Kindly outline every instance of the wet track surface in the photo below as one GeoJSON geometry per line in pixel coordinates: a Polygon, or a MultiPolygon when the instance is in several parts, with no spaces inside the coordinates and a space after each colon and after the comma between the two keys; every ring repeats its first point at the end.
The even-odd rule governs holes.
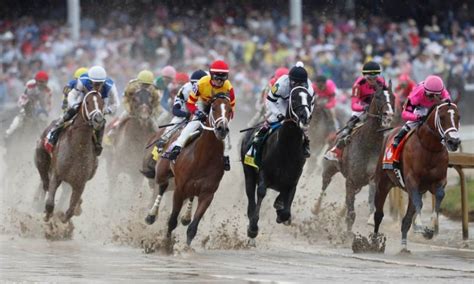
{"type": "MultiPolygon", "coordinates": [[[[175,232],[177,242],[171,255],[160,252],[144,254],[144,243],[161,243],[171,205],[171,194],[165,195],[157,223],[148,227],[143,222],[150,192],[145,183],[141,189],[133,189],[126,177],[119,177],[120,189],[113,192],[108,188],[103,160],[93,181],[88,184],[84,194],[83,215],[73,218],[74,231],[72,240],[49,241],[45,239],[45,232],[55,223],[44,224],[41,211],[32,206],[32,197],[38,185],[39,179],[30,159],[22,170],[2,181],[0,211],[0,281],[91,283],[171,282],[232,283],[252,282],[299,283],[329,282],[340,283],[411,283],[416,282],[445,283],[450,280],[459,283],[474,283],[474,225],[470,229],[470,241],[461,241],[461,224],[442,217],[440,221],[440,234],[430,241],[409,232],[410,255],[400,254],[400,225],[387,214],[380,230],[388,237],[386,254],[352,254],[350,238],[344,238],[344,218],[337,217],[344,200],[343,179],[338,175],[328,190],[328,195],[321,215],[313,216],[310,211],[320,191],[320,178],[318,173],[302,178],[296,195],[293,210],[294,218],[291,227],[275,224],[275,213],[272,206],[276,194],[270,190],[262,206],[259,234],[255,248],[247,245],[246,199],[243,187],[243,177],[237,155],[232,157],[232,171],[226,175],[209,210],[203,220],[191,250],[184,247],[185,227],[180,225],[175,232]]],[[[354,231],[367,235],[373,228],[366,225],[368,214],[366,188],[356,198],[357,217],[354,231]]],[[[424,223],[429,221],[430,199],[425,201],[424,223]]],[[[2,162],[0,169],[3,173],[10,164],[2,162]]],[[[450,169],[450,181],[455,181],[456,175],[450,169]]],[[[234,152],[239,139],[234,138],[234,152]]],[[[2,155],[6,149],[0,148],[2,155]]]]}

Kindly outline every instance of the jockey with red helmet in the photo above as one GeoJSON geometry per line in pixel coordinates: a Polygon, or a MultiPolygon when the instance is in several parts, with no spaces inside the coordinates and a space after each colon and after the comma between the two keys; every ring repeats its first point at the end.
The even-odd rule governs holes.
{"type": "Polygon", "coordinates": [[[25,88],[24,93],[18,98],[18,105],[20,108],[20,112],[13,120],[10,126],[6,131],[5,136],[7,138],[11,136],[18,128],[22,126],[26,115],[38,116],[42,114],[47,118],[51,109],[51,100],[52,94],[51,90],[48,86],[49,77],[46,71],[41,70],[36,73],[35,77],[27,82],[25,88]]]}
{"type": "MultiPolygon", "coordinates": [[[[199,122],[206,119],[207,115],[206,110],[208,110],[207,106],[215,94],[223,93],[228,94],[233,113],[235,108],[235,98],[233,86],[228,79],[229,69],[227,63],[221,60],[215,60],[210,66],[209,73],[211,74],[203,77],[197,82],[189,96],[186,105],[189,110],[197,120],[194,120],[188,123],[175,142],[173,149],[169,152],[165,153],[162,157],[172,160],[176,159],[189,136],[200,127],[201,123],[199,122]],[[202,104],[197,104],[199,100],[202,104]]],[[[229,154],[230,144],[228,139],[224,139],[224,170],[229,171],[230,167],[229,154]]]]}
{"type": "Polygon", "coordinates": [[[364,64],[362,71],[363,76],[358,77],[352,87],[352,102],[351,106],[352,110],[352,116],[337,139],[336,145],[325,154],[324,158],[328,160],[339,160],[348,137],[357,123],[365,120],[367,111],[373,96],[379,86],[382,88],[384,92],[388,92],[388,88],[381,74],[381,67],[378,63],[371,61],[364,64]]]}
{"type": "Polygon", "coordinates": [[[396,148],[405,135],[413,128],[419,125],[428,114],[429,109],[434,105],[440,101],[449,101],[451,100],[449,92],[445,89],[444,84],[441,78],[434,75],[430,75],[422,82],[415,87],[409,95],[404,107],[402,114],[402,119],[406,121],[405,125],[400,130],[398,134],[394,138],[393,147],[396,148]]]}
{"type": "Polygon", "coordinates": [[[198,81],[203,77],[207,76],[206,72],[202,70],[197,70],[192,73],[190,80],[183,85],[178,91],[174,99],[173,107],[172,109],[173,117],[170,123],[171,125],[164,130],[163,134],[158,141],[156,145],[160,154],[171,136],[173,134],[178,130],[184,121],[189,120],[192,114],[187,107],[187,102],[195,87],[198,81]]]}
{"type": "Polygon", "coordinates": [[[248,126],[253,126],[255,125],[265,118],[266,109],[265,107],[265,103],[267,96],[268,93],[273,85],[281,76],[286,75],[287,75],[289,71],[288,68],[282,67],[276,69],[274,74],[271,79],[267,82],[262,90],[259,98],[257,99],[255,107],[256,109],[256,113],[253,118],[249,121],[248,126]]]}
{"type": "Polygon", "coordinates": [[[396,113],[401,113],[402,108],[408,96],[415,87],[416,83],[412,80],[408,74],[404,73],[405,74],[401,74],[398,78],[398,83],[395,89],[395,96],[396,94],[395,103],[395,107],[398,112],[396,113]]]}

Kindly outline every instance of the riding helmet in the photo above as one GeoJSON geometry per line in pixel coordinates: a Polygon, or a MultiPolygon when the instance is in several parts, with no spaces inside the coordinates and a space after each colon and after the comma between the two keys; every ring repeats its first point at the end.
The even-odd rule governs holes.
{"type": "Polygon", "coordinates": [[[308,78],[308,75],[306,70],[301,62],[298,62],[295,66],[290,69],[289,74],[289,79],[296,82],[307,82],[308,78]]]}
{"type": "Polygon", "coordinates": [[[370,62],[365,63],[362,70],[362,74],[365,75],[378,75],[382,72],[381,67],[378,63],[372,61],[368,61],[370,62]]]}
{"type": "Polygon", "coordinates": [[[194,83],[195,82],[199,81],[202,77],[207,76],[207,73],[204,71],[200,69],[195,71],[194,71],[191,76],[190,81],[194,83]]]}

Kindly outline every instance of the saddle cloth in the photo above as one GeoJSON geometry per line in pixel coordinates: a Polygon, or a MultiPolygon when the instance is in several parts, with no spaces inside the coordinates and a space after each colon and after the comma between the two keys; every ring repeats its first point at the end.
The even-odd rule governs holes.
{"type": "Polygon", "coordinates": [[[270,125],[270,129],[265,135],[265,136],[260,139],[256,142],[255,141],[256,135],[258,131],[255,132],[253,137],[253,141],[252,142],[248,148],[246,154],[244,158],[244,164],[251,166],[257,169],[259,169],[261,162],[263,149],[266,141],[271,134],[275,132],[275,130],[281,127],[281,123],[279,122],[275,122],[277,123],[273,123],[270,125]]]}

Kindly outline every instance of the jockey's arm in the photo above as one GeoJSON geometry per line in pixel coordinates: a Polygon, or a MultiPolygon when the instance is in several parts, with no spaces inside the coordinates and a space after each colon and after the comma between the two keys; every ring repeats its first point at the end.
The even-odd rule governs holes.
{"type": "Polygon", "coordinates": [[[172,112],[174,116],[179,117],[188,117],[189,113],[184,110],[186,107],[186,102],[182,93],[183,90],[181,89],[176,96],[174,102],[172,112]]]}
{"type": "Polygon", "coordinates": [[[77,85],[76,88],[71,90],[68,94],[67,96],[68,108],[71,108],[75,106],[80,103],[81,103],[83,95],[82,92],[77,89],[77,85]]]}
{"type": "Polygon", "coordinates": [[[407,99],[407,100],[403,108],[402,117],[403,120],[408,121],[415,121],[419,119],[419,117],[418,115],[414,113],[415,109],[415,107],[412,103],[410,99],[407,99]]]}
{"type": "Polygon", "coordinates": [[[361,103],[360,94],[360,89],[358,85],[357,85],[353,87],[352,91],[351,106],[352,110],[356,112],[360,112],[364,111],[364,107],[361,103]]]}
{"type": "Polygon", "coordinates": [[[285,115],[284,107],[283,105],[284,101],[277,92],[275,93],[274,93],[270,90],[268,93],[266,101],[266,107],[270,114],[268,119],[270,122],[274,122],[278,120],[277,118],[279,114],[284,115],[285,115]]]}
{"type": "Polygon", "coordinates": [[[119,102],[119,98],[117,89],[115,84],[113,84],[109,92],[108,96],[105,100],[106,104],[106,113],[109,114],[114,115],[117,110],[120,104],[119,102]]]}

